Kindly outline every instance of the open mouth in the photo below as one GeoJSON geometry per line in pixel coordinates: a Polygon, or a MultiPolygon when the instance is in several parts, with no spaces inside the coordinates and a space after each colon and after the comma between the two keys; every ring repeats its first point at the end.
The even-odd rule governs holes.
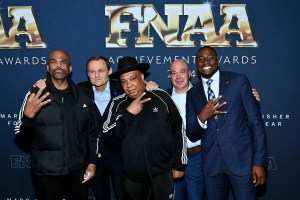
{"type": "Polygon", "coordinates": [[[209,66],[205,67],[203,67],[203,70],[208,70],[212,68],[209,66]]]}

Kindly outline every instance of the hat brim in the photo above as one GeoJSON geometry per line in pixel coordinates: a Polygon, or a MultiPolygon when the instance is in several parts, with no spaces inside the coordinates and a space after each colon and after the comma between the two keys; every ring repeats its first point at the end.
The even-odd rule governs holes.
{"type": "Polygon", "coordinates": [[[142,72],[143,73],[144,73],[149,69],[150,65],[147,63],[139,63],[139,64],[117,71],[109,75],[109,78],[112,79],[119,79],[119,76],[123,74],[131,71],[138,70],[142,72]]]}

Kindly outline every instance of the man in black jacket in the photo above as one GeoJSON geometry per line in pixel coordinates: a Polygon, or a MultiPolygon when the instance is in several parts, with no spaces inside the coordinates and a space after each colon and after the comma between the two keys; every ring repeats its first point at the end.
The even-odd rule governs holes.
{"type": "MultiPolygon", "coordinates": [[[[125,198],[124,185],[125,176],[124,173],[122,159],[121,149],[120,145],[110,146],[102,142],[102,138],[100,136],[99,149],[99,158],[97,162],[97,166],[96,175],[92,183],[92,187],[96,200],[109,200],[111,195],[110,184],[110,179],[112,184],[113,189],[116,200],[121,200],[125,198]]],[[[94,99],[100,113],[98,123],[102,131],[103,123],[107,119],[108,113],[108,108],[113,98],[123,93],[123,90],[121,86],[119,81],[109,80],[108,76],[113,72],[109,62],[106,57],[100,56],[93,56],[87,61],[86,68],[87,74],[89,78],[89,81],[83,82],[77,85],[90,89],[94,94],[94,99]]]]}
{"type": "Polygon", "coordinates": [[[68,54],[62,50],[55,50],[49,55],[47,67],[48,73],[46,81],[46,88],[40,88],[34,87],[26,96],[23,105],[21,109],[18,123],[14,129],[18,137],[32,139],[31,150],[31,167],[34,185],[36,190],[36,198],[40,200],[60,200],[64,198],[71,200],[87,200],[87,188],[85,182],[91,179],[95,176],[97,157],[97,140],[100,132],[96,123],[96,117],[97,109],[93,101],[92,93],[88,90],[76,86],[73,82],[70,77],[72,70],[71,60],[68,54]]]}
{"type": "Polygon", "coordinates": [[[127,198],[135,200],[147,199],[152,200],[167,200],[174,198],[174,189],[173,178],[184,173],[177,173],[184,170],[187,162],[186,157],[185,135],[182,126],[182,120],[178,110],[169,95],[164,90],[145,91],[144,74],[148,69],[149,65],[145,63],[138,63],[134,57],[124,57],[118,61],[118,71],[108,76],[113,79],[119,78],[125,94],[119,96],[114,98],[109,109],[108,119],[103,125],[105,142],[115,145],[122,144],[122,149],[124,168],[126,176],[125,181],[125,187],[127,198]]]}
{"type": "MultiPolygon", "coordinates": [[[[96,176],[92,182],[92,187],[96,200],[108,200],[112,198],[111,196],[112,192],[110,186],[112,184],[113,193],[116,200],[121,200],[125,198],[124,183],[125,177],[122,160],[121,147],[120,145],[108,145],[102,141],[103,137],[99,137],[99,158],[97,164],[96,176]]],[[[108,116],[108,109],[114,97],[124,93],[124,92],[119,81],[111,80],[109,79],[109,75],[113,72],[108,59],[102,56],[93,56],[86,62],[86,69],[89,80],[78,84],[79,86],[87,88],[93,91],[94,95],[94,99],[100,113],[98,121],[102,131],[103,124],[108,116]]],[[[152,90],[158,87],[156,83],[149,81],[146,86],[146,90],[152,90]]]]}

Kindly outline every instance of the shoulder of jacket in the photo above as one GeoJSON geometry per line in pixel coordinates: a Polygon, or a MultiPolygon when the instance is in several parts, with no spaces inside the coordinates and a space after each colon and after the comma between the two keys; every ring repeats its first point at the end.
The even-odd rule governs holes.
{"type": "Polygon", "coordinates": [[[193,88],[192,86],[187,92],[188,93],[193,93],[191,92],[196,91],[200,89],[198,88],[203,86],[201,78],[197,83],[193,84],[193,88]]]}
{"type": "Polygon", "coordinates": [[[81,82],[76,85],[78,86],[91,89],[92,85],[90,82],[91,81],[83,81],[85,82],[81,82]]]}
{"type": "Polygon", "coordinates": [[[122,94],[117,96],[112,99],[114,101],[121,101],[127,99],[127,95],[124,93],[122,94]]]}
{"type": "Polygon", "coordinates": [[[78,86],[76,86],[76,89],[78,93],[79,98],[83,99],[87,99],[85,98],[92,100],[94,99],[93,91],[90,89],[84,87],[78,86]]]}
{"type": "Polygon", "coordinates": [[[148,92],[153,93],[160,95],[168,95],[169,97],[169,93],[167,91],[160,88],[158,88],[156,89],[148,92]]]}
{"type": "Polygon", "coordinates": [[[230,71],[220,71],[220,75],[223,75],[233,77],[246,77],[246,75],[242,73],[230,71]]]}
{"type": "Polygon", "coordinates": [[[169,95],[172,95],[173,89],[173,87],[171,87],[165,90],[169,95]]]}
{"type": "Polygon", "coordinates": [[[116,97],[123,94],[124,92],[122,87],[120,83],[120,82],[112,80],[110,80],[110,93],[114,96],[112,97],[116,97]]]}
{"type": "Polygon", "coordinates": [[[162,100],[168,102],[166,101],[172,100],[172,99],[169,93],[168,94],[165,90],[158,88],[158,89],[150,91],[148,91],[149,93],[157,97],[162,100]]]}

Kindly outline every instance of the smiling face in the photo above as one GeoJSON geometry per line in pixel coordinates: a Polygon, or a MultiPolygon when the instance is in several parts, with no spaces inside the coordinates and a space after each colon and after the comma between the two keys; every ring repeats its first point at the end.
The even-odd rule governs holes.
{"type": "Polygon", "coordinates": [[[215,51],[210,48],[205,48],[200,49],[197,54],[196,57],[196,65],[198,70],[203,78],[209,79],[210,78],[218,71],[219,67],[218,65],[219,63],[217,56],[215,52],[215,51]]]}
{"type": "Polygon", "coordinates": [[[190,71],[188,65],[185,61],[181,60],[175,60],[170,66],[169,74],[170,80],[172,84],[175,89],[176,93],[183,93],[187,91],[189,87],[190,71]]]}
{"type": "Polygon", "coordinates": [[[49,55],[47,69],[52,79],[57,80],[66,80],[68,76],[72,71],[72,68],[70,59],[68,55],[64,51],[60,50],[56,50],[49,55]]]}
{"type": "Polygon", "coordinates": [[[120,75],[120,80],[122,87],[124,91],[129,97],[134,99],[141,95],[145,90],[144,78],[144,74],[140,73],[142,72],[138,70],[134,70],[120,75]]]}
{"type": "Polygon", "coordinates": [[[112,73],[112,69],[108,67],[105,61],[101,59],[97,60],[91,60],[87,65],[87,73],[91,83],[95,86],[98,91],[103,91],[105,88],[109,79],[108,76],[112,73]]]}

